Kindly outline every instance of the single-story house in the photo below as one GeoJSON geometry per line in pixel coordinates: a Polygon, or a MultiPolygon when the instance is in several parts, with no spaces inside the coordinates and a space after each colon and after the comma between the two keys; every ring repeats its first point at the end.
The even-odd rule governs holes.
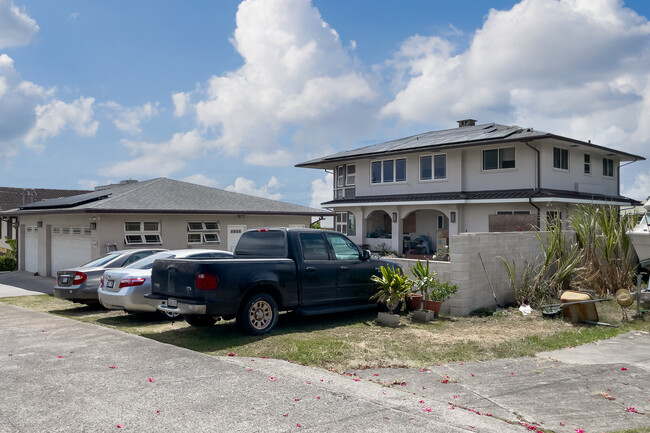
{"type": "Polygon", "coordinates": [[[251,228],[277,226],[296,227],[309,227],[312,218],[330,215],[327,211],[165,178],[158,178],[145,181],[124,181],[119,184],[99,187],[94,191],[63,198],[49,199],[21,205],[0,215],[18,219],[18,255],[19,269],[50,276],[56,275],[57,270],[79,265],[117,249],[153,246],[171,249],[192,248],[212,248],[232,251],[243,231],[251,228]]]}

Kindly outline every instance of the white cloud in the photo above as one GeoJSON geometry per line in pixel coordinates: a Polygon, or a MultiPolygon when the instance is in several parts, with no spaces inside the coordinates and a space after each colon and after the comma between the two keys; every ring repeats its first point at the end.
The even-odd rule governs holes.
{"type": "Polygon", "coordinates": [[[184,168],[187,160],[195,159],[206,155],[208,150],[216,146],[214,141],[205,140],[198,131],[194,130],[184,133],[177,133],[168,141],[159,143],[131,141],[126,139],[121,142],[130,152],[132,159],[116,163],[102,170],[104,174],[120,178],[126,176],[130,176],[136,173],[141,176],[167,176],[184,168]]]}
{"type": "Polygon", "coordinates": [[[325,178],[319,179],[312,181],[311,188],[311,202],[309,206],[313,208],[322,208],[321,203],[327,202],[332,200],[333,195],[333,191],[332,187],[333,183],[333,173],[327,173],[325,178]]]}
{"type": "Polygon", "coordinates": [[[630,197],[640,201],[644,200],[650,197],[650,169],[646,163],[645,166],[645,172],[637,173],[634,177],[633,183],[631,186],[623,188],[622,193],[623,196],[630,197]]]}
{"type": "MultiPolygon", "coordinates": [[[[241,3],[237,15],[237,25],[232,42],[245,64],[238,70],[210,78],[206,91],[206,97],[195,105],[197,120],[202,127],[219,131],[221,148],[228,154],[236,155],[243,151],[261,154],[280,145],[288,152],[295,153],[296,143],[279,139],[283,134],[310,138],[301,144],[317,144],[333,139],[339,139],[352,131],[358,133],[373,121],[372,106],[377,98],[377,93],[343,46],[336,31],[327,24],[308,0],[248,0],[241,3]]],[[[248,163],[260,162],[260,158],[249,158],[248,163]]],[[[177,105],[178,112],[185,112],[177,105]]]]}
{"type": "Polygon", "coordinates": [[[31,147],[38,147],[44,138],[55,136],[67,129],[72,129],[78,134],[84,136],[94,136],[98,127],[98,122],[93,119],[94,114],[92,106],[94,102],[94,98],[90,97],[81,97],[69,104],[59,100],[53,100],[44,105],[39,105],[35,108],[36,118],[36,125],[25,135],[25,143],[31,147]]]}
{"type": "Polygon", "coordinates": [[[258,189],[255,181],[241,177],[236,178],[234,185],[230,185],[225,188],[226,190],[270,199],[275,200],[280,200],[282,196],[280,192],[273,192],[282,186],[277,179],[273,176],[266,185],[263,185],[258,189]]]}
{"type": "Polygon", "coordinates": [[[190,102],[190,94],[185,92],[172,93],[172,98],[174,106],[174,116],[179,117],[184,116],[187,110],[188,106],[190,102]]]}
{"type": "Polygon", "coordinates": [[[113,183],[111,182],[106,182],[102,183],[97,180],[87,179],[78,179],[78,184],[81,189],[90,190],[94,190],[98,185],[113,183]]]}
{"type": "Polygon", "coordinates": [[[196,184],[215,188],[219,188],[219,183],[217,180],[209,178],[202,174],[195,174],[182,179],[183,181],[196,184]]]}
{"type": "Polygon", "coordinates": [[[116,116],[111,116],[114,124],[121,131],[133,134],[142,132],[140,125],[142,122],[158,115],[158,109],[159,103],[154,103],[148,102],[141,106],[130,108],[126,108],[113,101],[106,102],[108,103],[103,103],[102,105],[116,112],[116,116]]]}
{"type": "Polygon", "coordinates": [[[39,27],[36,22],[25,13],[15,6],[13,0],[0,0],[0,49],[10,47],[25,45],[29,43],[34,35],[39,31],[39,27]]]}
{"type": "Polygon", "coordinates": [[[383,107],[382,114],[409,121],[454,125],[452,121],[470,117],[486,122],[515,123],[616,147],[626,147],[628,151],[641,151],[648,145],[650,108],[650,22],[616,0],[593,1],[589,0],[524,0],[511,9],[503,11],[490,10],[481,29],[476,31],[468,49],[462,52],[448,40],[437,36],[415,36],[406,41],[390,63],[395,72],[393,83],[397,90],[395,98],[383,107]]]}
{"type": "Polygon", "coordinates": [[[296,156],[283,149],[279,149],[279,150],[260,153],[252,153],[247,155],[244,160],[248,164],[262,166],[285,166],[290,165],[296,156]]]}

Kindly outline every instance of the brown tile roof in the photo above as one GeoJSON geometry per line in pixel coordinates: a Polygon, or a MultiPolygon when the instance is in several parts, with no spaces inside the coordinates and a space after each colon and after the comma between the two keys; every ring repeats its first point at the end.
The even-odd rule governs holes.
{"type": "Polygon", "coordinates": [[[17,208],[23,205],[46,199],[51,199],[72,196],[87,193],[87,190],[73,190],[55,189],[33,188],[24,188],[0,187],[0,211],[2,211],[17,208]]]}

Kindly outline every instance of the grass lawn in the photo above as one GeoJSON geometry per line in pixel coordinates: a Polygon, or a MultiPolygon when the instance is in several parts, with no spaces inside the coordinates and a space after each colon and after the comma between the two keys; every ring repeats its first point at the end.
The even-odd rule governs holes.
{"type": "Polygon", "coordinates": [[[75,304],[46,295],[0,299],[4,303],[115,329],[212,355],[226,355],[231,352],[241,356],[279,358],[302,364],[340,371],[352,368],[404,366],[422,368],[439,363],[476,361],[508,357],[531,356],[538,352],[572,346],[607,338],[632,330],[650,331],[650,314],[631,322],[622,322],[621,308],[612,301],[599,303],[597,307],[601,321],[616,325],[618,328],[569,323],[559,319],[544,319],[539,312],[525,318],[515,309],[501,311],[490,317],[442,317],[431,323],[414,322],[403,312],[400,327],[395,329],[377,325],[375,312],[342,313],[333,315],[302,317],[291,313],[281,314],[277,327],[269,335],[254,337],[241,334],[233,321],[219,322],[211,328],[192,328],[183,321],[171,322],[153,314],[136,315],[75,304]]]}

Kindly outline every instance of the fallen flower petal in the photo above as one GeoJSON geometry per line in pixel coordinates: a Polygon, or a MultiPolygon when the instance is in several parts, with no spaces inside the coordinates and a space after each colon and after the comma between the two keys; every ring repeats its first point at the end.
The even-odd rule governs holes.
{"type": "Polygon", "coordinates": [[[583,433],[585,432],[581,429],[576,429],[574,430],[578,433],[583,433]]]}
{"type": "Polygon", "coordinates": [[[309,381],[306,382],[307,384],[311,384],[311,382],[309,381]]]}
{"type": "Polygon", "coordinates": [[[276,378],[271,376],[269,379],[271,381],[276,381],[276,378]]]}
{"type": "Polygon", "coordinates": [[[226,355],[231,357],[233,356],[237,356],[235,355],[237,354],[230,352],[226,355]]]}
{"type": "Polygon", "coordinates": [[[424,407],[421,409],[427,412],[431,412],[431,408],[427,407],[424,407]]]}
{"type": "Polygon", "coordinates": [[[59,355],[58,357],[59,359],[63,358],[63,356],[59,355]]]}
{"type": "Polygon", "coordinates": [[[109,366],[109,369],[113,369],[117,368],[113,365],[109,366]]]}
{"type": "Polygon", "coordinates": [[[380,374],[377,373],[373,374],[373,376],[380,376],[378,375],[380,374]]]}
{"type": "Polygon", "coordinates": [[[319,396],[316,397],[317,399],[321,399],[321,397],[319,396]]]}
{"type": "Polygon", "coordinates": [[[355,378],[354,377],[354,381],[359,382],[357,381],[361,381],[361,379],[355,378]]]}
{"type": "Polygon", "coordinates": [[[282,415],[285,417],[288,417],[290,415],[287,413],[282,415]]]}
{"type": "Polygon", "coordinates": [[[297,427],[301,427],[301,424],[299,423],[296,424],[297,427]]]}
{"type": "Polygon", "coordinates": [[[295,398],[294,401],[296,402],[301,400],[299,398],[295,398]]]}
{"type": "Polygon", "coordinates": [[[155,382],[154,381],[154,379],[152,378],[148,378],[148,381],[151,383],[155,382]]]}
{"type": "Polygon", "coordinates": [[[626,367],[622,367],[621,370],[622,371],[627,371],[627,368],[626,367]]]}
{"type": "Polygon", "coordinates": [[[424,400],[420,400],[419,403],[422,403],[420,404],[424,403],[424,400]]]}
{"type": "Polygon", "coordinates": [[[156,410],[156,413],[160,413],[160,410],[156,410]]]}
{"type": "Polygon", "coordinates": [[[123,426],[124,425],[117,424],[117,428],[122,428],[123,426]]]}
{"type": "Polygon", "coordinates": [[[472,373],[471,376],[474,377],[475,377],[475,374],[472,373]]]}
{"type": "Polygon", "coordinates": [[[626,412],[641,414],[643,414],[644,413],[640,412],[633,407],[627,407],[626,410],[626,412]]]}

